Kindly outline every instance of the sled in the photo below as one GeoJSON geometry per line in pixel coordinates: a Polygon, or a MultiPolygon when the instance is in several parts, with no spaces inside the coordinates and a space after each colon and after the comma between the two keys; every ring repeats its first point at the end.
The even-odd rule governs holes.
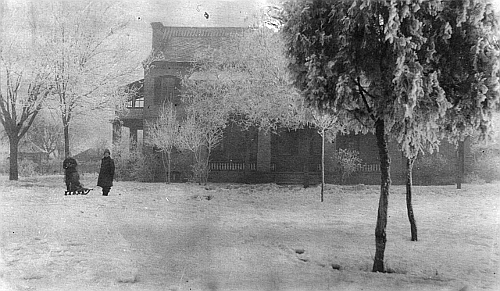
{"type": "Polygon", "coordinates": [[[94,190],[91,188],[83,188],[76,190],[72,191],[66,190],[64,195],[86,195],[92,190],[94,190]]]}

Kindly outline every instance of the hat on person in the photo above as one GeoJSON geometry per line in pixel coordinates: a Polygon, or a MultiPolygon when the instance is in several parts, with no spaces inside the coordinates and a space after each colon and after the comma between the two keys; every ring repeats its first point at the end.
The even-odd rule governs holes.
{"type": "Polygon", "coordinates": [[[105,149],[103,154],[107,153],[110,154],[110,150],[109,149],[105,149]]]}

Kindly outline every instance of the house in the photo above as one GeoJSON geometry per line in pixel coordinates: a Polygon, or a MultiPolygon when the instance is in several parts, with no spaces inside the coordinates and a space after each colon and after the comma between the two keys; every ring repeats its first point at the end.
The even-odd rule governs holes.
{"type": "MultiPolygon", "coordinates": [[[[243,130],[233,123],[225,129],[223,141],[210,157],[210,180],[222,182],[265,182],[288,183],[318,183],[320,178],[321,152],[321,137],[314,128],[308,128],[290,131],[283,129],[276,133],[262,132],[256,129],[243,130]]],[[[245,28],[237,27],[172,27],[156,22],[151,24],[153,31],[151,57],[147,60],[150,65],[146,67],[144,78],[128,85],[134,93],[129,102],[126,109],[114,123],[114,141],[121,136],[123,126],[128,128],[131,139],[137,142],[138,136],[147,136],[147,123],[153,121],[157,118],[160,106],[166,101],[182,108],[180,96],[181,78],[188,73],[197,51],[209,48],[216,49],[222,46],[229,39],[242,32],[245,28]]],[[[334,142],[326,145],[326,160],[327,182],[340,182],[338,164],[332,157],[339,148],[359,151],[362,164],[348,182],[352,183],[377,184],[380,180],[380,171],[375,136],[371,134],[338,135],[334,142]]],[[[404,159],[396,143],[392,142],[388,146],[391,154],[391,171],[393,182],[402,184],[404,177],[404,159]]],[[[452,145],[444,144],[439,154],[446,162],[440,174],[447,183],[454,182],[454,167],[450,167],[450,161],[454,161],[456,150],[452,145]]],[[[415,165],[415,181],[424,183],[437,176],[427,170],[434,167],[425,164],[425,160],[415,165]]],[[[176,177],[189,176],[188,160],[174,157],[173,171],[181,174],[176,177]]],[[[155,167],[155,180],[164,180],[164,167],[159,163],[155,167]]]]}
{"type": "Polygon", "coordinates": [[[48,160],[49,159],[49,155],[47,151],[41,148],[35,144],[31,142],[25,142],[20,145],[18,151],[18,159],[21,160],[29,160],[35,163],[36,164],[41,164],[43,160],[44,161],[48,160]]]}

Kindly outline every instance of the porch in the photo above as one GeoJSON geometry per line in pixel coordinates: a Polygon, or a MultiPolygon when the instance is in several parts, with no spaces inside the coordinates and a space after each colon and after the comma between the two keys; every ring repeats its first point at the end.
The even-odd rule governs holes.
{"type": "MultiPolygon", "coordinates": [[[[290,185],[294,184],[301,185],[316,185],[321,183],[321,164],[314,163],[310,163],[307,171],[276,171],[276,163],[271,163],[269,172],[258,172],[256,163],[250,163],[245,166],[245,162],[219,161],[210,161],[209,166],[210,170],[209,181],[218,182],[262,183],[273,183],[285,185],[290,185]]],[[[345,184],[354,184],[362,182],[364,184],[376,184],[380,179],[380,164],[370,163],[372,164],[361,164],[353,175],[346,180],[345,184]]],[[[341,172],[339,168],[334,168],[333,171],[325,171],[325,177],[326,183],[337,184],[341,184],[341,172]]]]}

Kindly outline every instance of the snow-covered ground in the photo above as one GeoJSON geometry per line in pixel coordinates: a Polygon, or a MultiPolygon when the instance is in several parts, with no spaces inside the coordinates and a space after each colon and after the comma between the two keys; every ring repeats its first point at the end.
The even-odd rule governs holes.
{"type": "MultiPolygon", "coordinates": [[[[452,186],[414,187],[414,207],[419,233],[419,242],[411,242],[403,186],[392,186],[389,201],[388,241],[385,254],[386,266],[391,273],[370,273],[375,245],[374,232],[379,190],[378,186],[349,186],[327,185],[324,203],[319,202],[319,187],[304,189],[298,186],[282,187],[272,184],[257,185],[213,184],[207,185],[116,182],[109,197],[102,197],[98,188],[85,196],[64,196],[63,176],[25,178],[13,183],[0,176],[0,227],[1,233],[0,290],[15,290],[458,290],[500,290],[500,184],[465,185],[461,191],[452,186]]],[[[85,185],[95,185],[96,176],[84,176],[85,185]]]]}

